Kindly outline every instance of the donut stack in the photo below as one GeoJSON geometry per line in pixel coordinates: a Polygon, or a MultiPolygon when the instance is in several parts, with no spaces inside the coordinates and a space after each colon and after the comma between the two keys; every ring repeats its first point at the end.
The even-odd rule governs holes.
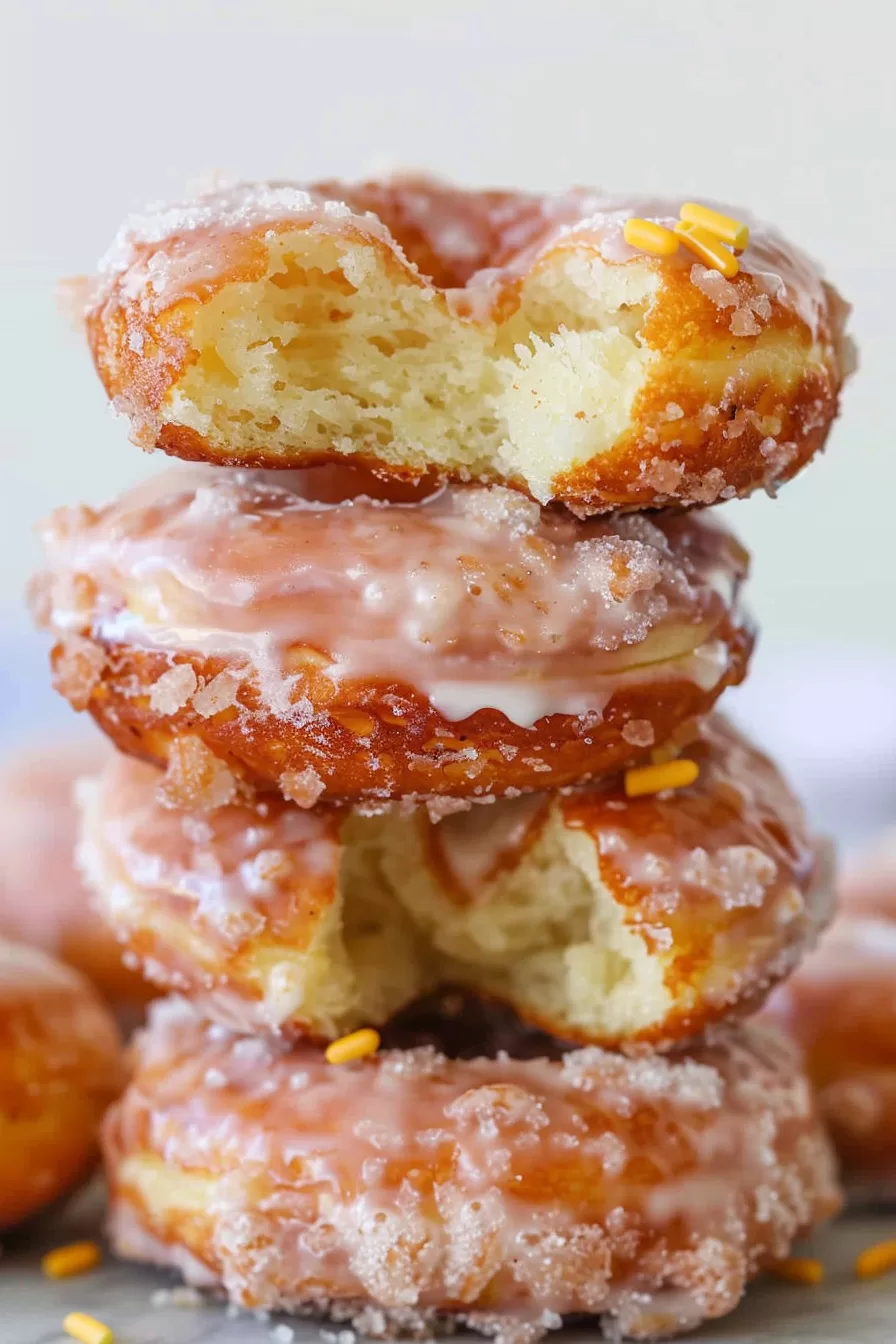
{"type": "Polygon", "coordinates": [[[690,204],[454,190],[421,178],[377,183],[237,186],[128,222],[103,264],[87,305],[87,333],[100,378],[138,443],[189,460],[106,507],[60,510],[44,529],[49,564],[34,586],[34,611],[55,636],[54,682],[77,710],[88,710],[121,752],[82,792],[82,864],[108,922],[146,977],[170,991],[136,1044],[136,1076],[105,1127],[113,1242],[123,1256],[164,1265],[252,1310],[322,1310],[371,1334],[423,1329],[450,1317],[507,1340],[529,1340],[583,1312],[636,1339],[670,1334],[732,1309],[748,1280],[839,1204],[830,1153],[792,1049],[769,1028],[741,1022],[806,952],[830,914],[830,865],[773,763],[711,711],[723,689],[744,678],[754,634],[738,603],[748,556],[705,506],[789,479],[825,442],[845,371],[842,304],[804,257],[768,229],[690,204]]]}

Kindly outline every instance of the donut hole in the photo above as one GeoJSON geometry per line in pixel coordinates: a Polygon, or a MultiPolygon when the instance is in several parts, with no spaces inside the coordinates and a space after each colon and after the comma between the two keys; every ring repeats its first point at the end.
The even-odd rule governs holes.
{"type": "Polygon", "coordinates": [[[658,280],[650,265],[609,266],[595,256],[560,248],[523,282],[515,312],[498,322],[487,307],[477,313],[474,290],[455,290],[458,301],[422,283],[380,245],[306,228],[273,234],[265,240],[267,263],[263,279],[230,283],[194,311],[189,366],[167,397],[165,416],[205,437],[223,455],[268,457],[341,453],[375,454],[384,463],[423,471],[431,467],[475,478],[503,475],[522,481],[537,499],[550,499],[552,478],[611,448],[629,424],[633,405],[655,357],[640,335],[658,280]],[[462,303],[475,310],[462,318],[454,308],[462,303]]]}

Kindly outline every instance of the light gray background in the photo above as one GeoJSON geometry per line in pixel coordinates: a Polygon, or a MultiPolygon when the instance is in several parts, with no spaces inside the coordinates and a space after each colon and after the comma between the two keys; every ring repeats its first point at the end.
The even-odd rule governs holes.
{"type": "Polygon", "coordinates": [[[893,6],[866,0],[834,5],[811,0],[668,0],[151,0],[7,0],[0,112],[5,206],[0,212],[0,263],[3,269],[2,365],[8,388],[2,407],[3,484],[0,493],[0,601],[14,601],[36,556],[29,523],[58,502],[107,497],[126,481],[160,465],[128,445],[123,427],[111,420],[82,352],[53,310],[55,277],[89,269],[127,210],[175,193],[208,169],[249,176],[357,175],[383,163],[426,166],[470,183],[560,187],[576,182],[730,200],[771,218],[818,257],[852,301],[865,367],[848,392],[829,453],[775,502],[760,499],[727,511],[756,551],[754,599],[771,644],[823,637],[896,646],[890,518],[896,483],[892,404],[896,390],[896,204],[893,6]]]}

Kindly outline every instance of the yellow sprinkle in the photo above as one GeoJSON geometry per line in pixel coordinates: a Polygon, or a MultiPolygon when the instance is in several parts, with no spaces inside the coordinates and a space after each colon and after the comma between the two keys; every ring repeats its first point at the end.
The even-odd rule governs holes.
{"type": "Polygon", "coordinates": [[[624,779],[625,792],[628,798],[657,793],[664,790],[685,787],[693,783],[699,775],[699,766],[693,760],[682,758],[655,765],[644,766],[627,770],[624,779]]]}
{"type": "Polygon", "coordinates": [[[869,1279],[879,1276],[896,1268],[896,1240],[887,1240],[871,1245],[860,1253],[855,1262],[854,1268],[856,1276],[861,1279],[869,1279]]]}
{"type": "Polygon", "coordinates": [[[825,1277],[824,1265],[819,1260],[807,1257],[791,1257],[782,1260],[771,1266],[771,1272],[777,1276],[788,1281],[808,1285],[816,1285],[822,1283],[825,1277]]]}
{"type": "Polygon", "coordinates": [[[377,1051],[380,1044],[380,1035],[372,1028],[363,1028],[347,1035],[331,1043],[326,1049],[325,1058],[329,1064],[342,1064],[355,1061],[377,1051]]]}
{"type": "Polygon", "coordinates": [[[652,221],[633,217],[626,220],[623,230],[624,240],[632,247],[657,256],[670,256],[678,250],[679,243],[674,233],[669,229],[652,221]]]}
{"type": "Polygon", "coordinates": [[[749,244],[749,230],[748,226],[733,218],[693,202],[687,202],[681,206],[680,213],[681,220],[698,226],[714,235],[723,242],[739,251],[743,251],[749,244]]]}
{"type": "Polygon", "coordinates": [[[84,1313],[74,1312],[66,1316],[63,1323],[63,1328],[65,1332],[81,1344],[114,1344],[114,1336],[112,1331],[108,1326],[96,1319],[84,1313]]]}
{"type": "Polygon", "coordinates": [[[673,227],[676,234],[686,246],[700,258],[706,265],[719,271],[727,278],[732,278],[739,272],[739,264],[737,258],[719,240],[715,235],[697,225],[681,221],[673,227]]]}
{"type": "Polygon", "coordinates": [[[66,1278],[86,1272],[98,1265],[101,1259],[101,1252],[96,1243],[89,1241],[81,1241],[59,1247],[43,1256],[41,1262],[42,1271],[47,1277],[55,1279],[66,1278]]]}

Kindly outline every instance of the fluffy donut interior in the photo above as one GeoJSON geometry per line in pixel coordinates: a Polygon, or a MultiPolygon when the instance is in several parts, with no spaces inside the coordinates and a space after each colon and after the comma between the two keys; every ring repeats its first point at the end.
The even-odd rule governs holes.
{"type": "Polygon", "coordinates": [[[246,999],[254,1002],[259,1025],[304,1024],[312,1033],[329,1037],[365,1023],[383,1023],[414,998],[448,981],[496,996],[557,1034],[625,1037],[661,1022],[673,1004],[664,982],[664,962],[624,920],[624,911],[600,877],[595,844],[587,834],[564,826],[561,814],[551,814],[526,853],[507,869],[482,882],[477,897],[462,905],[454,898],[425,851],[418,818],[395,815],[367,817],[352,813],[342,827],[339,859],[311,901],[296,898],[289,913],[266,911],[259,900],[246,924],[230,925],[228,915],[200,910],[189,881],[128,867],[104,838],[100,785],[81,786],[84,826],[79,860],[107,919],[156,983],[210,996],[218,1017],[244,1025],[246,999]]]}
{"type": "Polygon", "coordinates": [[[479,894],[463,904],[454,899],[427,858],[418,828],[399,818],[376,819],[380,869],[396,900],[406,908],[431,945],[443,978],[498,997],[544,1025],[596,1037],[633,1035],[662,1020],[672,1006],[661,957],[651,954],[642,937],[624,923],[624,911],[600,877],[596,847],[590,835],[565,826],[561,812],[552,810],[534,843],[520,860],[483,882],[479,894]]]}
{"type": "Polygon", "coordinates": [[[267,242],[268,266],[263,280],[229,283],[207,304],[196,308],[192,329],[193,356],[165,406],[166,416],[238,456],[255,452],[372,453],[389,464],[422,469],[433,465],[475,478],[497,472],[524,481],[537,499],[549,499],[552,478],[578,462],[608,450],[628,425],[633,404],[655,356],[638,337],[658,280],[648,265],[613,266],[573,249],[557,253],[526,279],[518,311],[506,322],[459,320],[434,290],[411,282],[380,247],[333,237],[313,227],[272,235],[267,242]]]}

